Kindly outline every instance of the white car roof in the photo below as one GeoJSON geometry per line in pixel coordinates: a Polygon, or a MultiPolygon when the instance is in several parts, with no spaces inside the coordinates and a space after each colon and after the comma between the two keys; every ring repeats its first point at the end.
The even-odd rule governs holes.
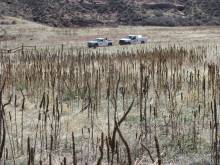
{"type": "Polygon", "coordinates": [[[104,38],[95,38],[98,40],[104,40],[104,38]]]}
{"type": "Polygon", "coordinates": [[[135,36],[142,37],[142,35],[127,35],[132,37],[135,36]]]}

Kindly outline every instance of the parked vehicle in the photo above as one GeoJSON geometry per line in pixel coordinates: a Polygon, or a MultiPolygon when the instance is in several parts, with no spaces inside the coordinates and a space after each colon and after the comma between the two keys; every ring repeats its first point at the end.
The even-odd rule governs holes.
{"type": "Polygon", "coordinates": [[[89,48],[103,47],[108,46],[112,46],[113,44],[113,42],[112,41],[107,39],[108,38],[96,38],[96,39],[92,41],[88,41],[87,44],[89,48]]]}
{"type": "Polygon", "coordinates": [[[119,44],[122,45],[139,44],[143,44],[147,42],[147,38],[146,38],[141,35],[128,35],[128,36],[119,40],[119,44]]]}

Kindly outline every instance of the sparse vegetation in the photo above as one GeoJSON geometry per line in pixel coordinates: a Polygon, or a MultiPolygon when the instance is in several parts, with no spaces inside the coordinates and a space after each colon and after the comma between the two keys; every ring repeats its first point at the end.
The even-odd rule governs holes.
{"type": "MultiPolygon", "coordinates": [[[[6,30],[6,35],[19,36],[15,39],[0,41],[0,154],[0,164],[47,164],[52,165],[61,164],[65,165],[72,164],[130,164],[140,165],[144,164],[209,165],[219,164],[219,126],[220,82],[219,68],[220,64],[219,51],[219,27],[140,27],[123,26],[115,28],[53,28],[10,17],[1,17],[10,22],[15,20],[16,24],[5,24],[0,27],[6,30]],[[141,45],[118,46],[116,42],[123,36],[137,32],[149,37],[149,43],[141,45]],[[114,39],[115,46],[109,48],[87,49],[83,41],[102,36],[114,39]]],[[[161,18],[167,15],[156,15],[161,18]]]]}
{"type": "Polygon", "coordinates": [[[218,129],[220,89],[219,82],[220,78],[219,69],[219,46],[204,46],[189,48],[171,45],[165,48],[155,46],[150,49],[143,47],[131,50],[125,50],[119,49],[113,52],[94,50],[64,51],[61,46],[56,50],[39,49],[19,52],[10,55],[2,53],[0,63],[0,90],[0,159],[1,163],[16,164],[122,164],[155,164],[162,165],[173,161],[178,163],[180,156],[185,155],[184,160],[189,159],[192,155],[201,156],[200,160],[205,162],[204,159],[217,165],[219,161],[219,133],[218,129]],[[215,54],[216,59],[210,58],[209,52],[215,54]],[[21,89],[21,84],[26,87],[21,89]]]}
{"type": "Polygon", "coordinates": [[[219,11],[220,5],[219,0],[213,0],[209,1],[205,0],[155,0],[105,0],[40,0],[2,0],[0,3],[0,15],[13,16],[20,16],[29,20],[57,27],[71,27],[78,26],[85,27],[89,26],[122,25],[141,25],[172,26],[181,26],[204,25],[220,25],[220,15],[219,11]],[[158,14],[154,15],[155,11],[158,14]]]}

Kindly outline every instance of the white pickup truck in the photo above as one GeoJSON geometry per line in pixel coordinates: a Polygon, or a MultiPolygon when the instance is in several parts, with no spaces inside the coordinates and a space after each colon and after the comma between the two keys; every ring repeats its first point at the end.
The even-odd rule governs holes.
{"type": "Polygon", "coordinates": [[[119,44],[122,45],[139,44],[143,44],[147,42],[147,38],[146,38],[141,35],[128,35],[128,36],[119,40],[119,44]]]}
{"type": "Polygon", "coordinates": [[[112,41],[107,39],[108,38],[96,38],[96,39],[92,41],[88,41],[87,44],[88,47],[90,48],[103,47],[108,46],[112,46],[113,44],[113,42],[112,41]]]}

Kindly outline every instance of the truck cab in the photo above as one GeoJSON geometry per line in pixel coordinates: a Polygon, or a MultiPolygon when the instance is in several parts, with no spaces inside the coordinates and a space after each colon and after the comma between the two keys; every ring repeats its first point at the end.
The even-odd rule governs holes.
{"type": "Polygon", "coordinates": [[[107,39],[108,38],[96,38],[95,40],[89,41],[87,42],[87,46],[90,48],[103,47],[108,46],[112,46],[113,44],[113,42],[112,41],[107,39]]]}
{"type": "Polygon", "coordinates": [[[119,40],[119,44],[122,45],[139,44],[143,44],[147,42],[147,38],[142,36],[143,35],[129,35],[119,40]]]}

